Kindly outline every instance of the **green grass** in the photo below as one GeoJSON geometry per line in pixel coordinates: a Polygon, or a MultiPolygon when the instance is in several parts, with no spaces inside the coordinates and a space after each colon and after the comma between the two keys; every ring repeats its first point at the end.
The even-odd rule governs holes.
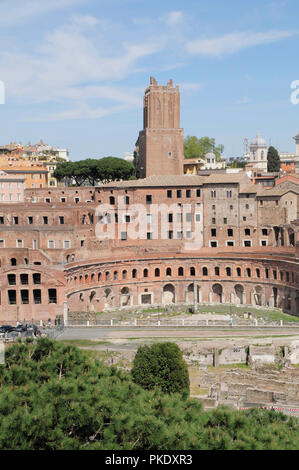
{"type": "Polygon", "coordinates": [[[83,339],[63,340],[59,340],[59,338],[57,339],[67,345],[70,345],[78,347],[86,347],[90,346],[93,347],[98,345],[111,344],[107,341],[95,341],[87,339],[83,339]]]}

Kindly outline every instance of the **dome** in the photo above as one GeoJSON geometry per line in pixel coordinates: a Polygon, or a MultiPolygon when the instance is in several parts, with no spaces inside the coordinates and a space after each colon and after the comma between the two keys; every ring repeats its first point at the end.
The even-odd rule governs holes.
{"type": "Polygon", "coordinates": [[[207,158],[212,159],[214,158],[215,160],[216,157],[214,153],[212,152],[210,152],[205,155],[206,160],[207,158]]]}
{"type": "Polygon", "coordinates": [[[260,135],[259,133],[256,138],[252,140],[251,145],[251,146],[262,147],[267,147],[267,143],[266,143],[265,139],[263,139],[260,135]]]}

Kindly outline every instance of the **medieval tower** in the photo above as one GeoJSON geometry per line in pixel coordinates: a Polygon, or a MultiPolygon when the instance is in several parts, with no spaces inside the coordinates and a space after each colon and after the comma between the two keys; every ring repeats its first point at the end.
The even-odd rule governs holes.
{"type": "Polygon", "coordinates": [[[180,95],[178,86],[174,87],[171,79],[166,86],[160,86],[152,76],[150,82],[150,86],[146,89],[144,97],[144,122],[143,129],[139,134],[138,144],[139,150],[139,155],[137,167],[138,175],[142,178],[154,175],[183,175],[184,143],[183,129],[180,128],[180,95]]]}

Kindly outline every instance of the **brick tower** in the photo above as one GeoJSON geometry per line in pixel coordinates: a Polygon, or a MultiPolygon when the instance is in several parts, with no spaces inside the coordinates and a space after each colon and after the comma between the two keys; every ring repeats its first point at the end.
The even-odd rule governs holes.
{"type": "Polygon", "coordinates": [[[166,86],[160,86],[152,76],[150,82],[150,86],[145,90],[144,101],[144,124],[143,129],[139,134],[138,144],[139,150],[139,155],[137,168],[139,177],[143,178],[153,175],[183,175],[184,143],[183,130],[180,126],[180,95],[178,86],[174,87],[171,79],[166,86]]]}

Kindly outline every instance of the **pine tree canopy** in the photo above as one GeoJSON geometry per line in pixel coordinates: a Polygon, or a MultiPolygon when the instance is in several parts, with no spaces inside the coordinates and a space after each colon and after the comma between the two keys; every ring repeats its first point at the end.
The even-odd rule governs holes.
{"type": "MultiPolygon", "coordinates": [[[[131,374],[114,367],[105,366],[94,355],[58,341],[43,338],[34,343],[30,341],[16,343],[7,349],[4,364],[0,364],[0,449],[47,450],[71,450],[76,449],[93,450],[174,450],[215,449],[249,450],[256,449],[299,449],[298,419],[272,411],[254,409],[247,411],[232,411],[221,406],[215,410],[204,412],[200,403],[196,399],[184,398],[178,393],[165,394],[158,389],[146,390],[132,381],[131,374]]],[[[164,371],[168,367],[166,361],[163,365],[164,371]]]]}

